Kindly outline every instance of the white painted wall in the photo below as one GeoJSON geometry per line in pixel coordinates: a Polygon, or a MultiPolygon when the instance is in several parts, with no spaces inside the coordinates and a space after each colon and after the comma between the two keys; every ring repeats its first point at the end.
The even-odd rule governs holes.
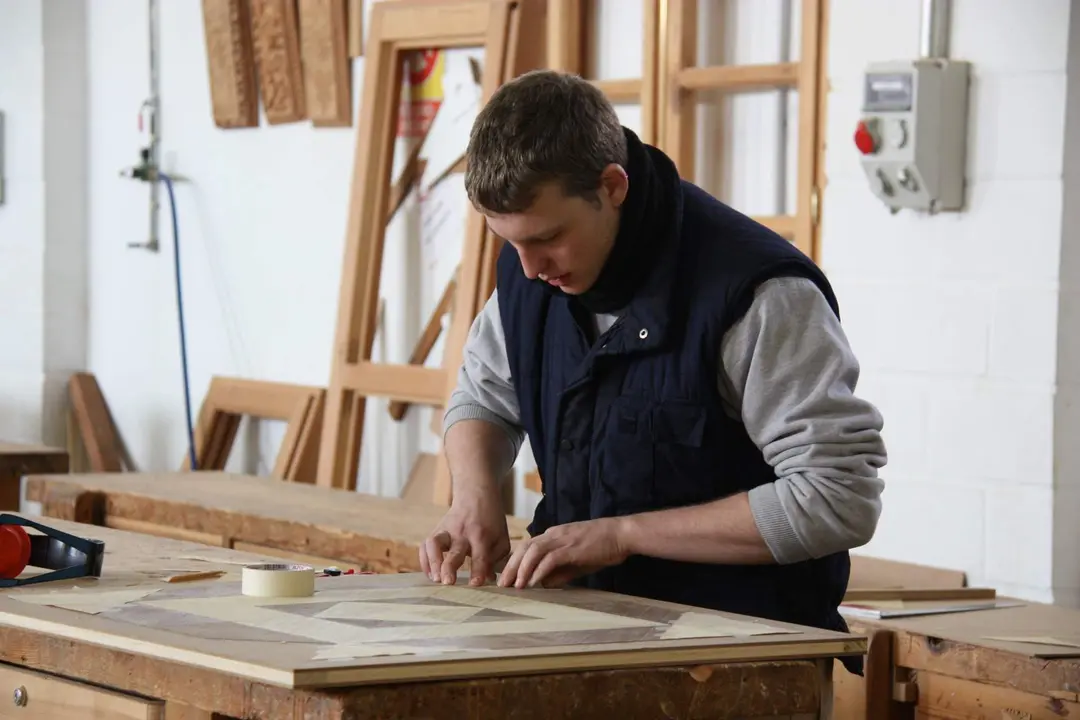
{"type": "Polygon", "coordinates": [[[1075,466],[1055,464],[1063,448],[1054,441],[1080,430],[1073,419],[1055,412],[1058,346],[1071,340],[1058,327],[1058,303],[1066,278],[1061,275],[1063,163],[1070,5],[1069,0],[1049,0],[1035,4],[996,0],[957,0],[953,6],[951,56],[974,63],[968,150],[969,208],[964,214],[928,218],[906,213],[893,216],[872,200],[863,182],[851,138],[860,102],[860,69],[869,61],[911,57],[919,51],[920,3],[891,3],[890,32],[875,32],[874,14],[886,4],[856,0],[833,0],[830,34],[827,176],[823,205],[823,265],[840,294],[846,327],[864,365],[863,392],[878,402],[885,416],[889,454],[884,515],[868,553],[964,569],[974,581],[1030,598],[1076,601],[1080,575],[1073,566],[1054,565],[1055,549],[1076,556],[1075,538],[1064,548],[1054,548],[1055,504],[1077,511],[1076,497],[1059,491],[1075,481],[1075,466]]]}
{"type": "MultiPolygon", "coordinates": [[[[970,206],[966,213],[929,218],[885,212],[864,187],[851,138],[860,103],[859,78],[867,61],[913,57],[919,50],[920,3],[830,0],[827,184],[823,200],[823,264],[840,295],[846,328],[865,366],[861,388],[884,412],[889,453],[885,510],[878,535],[864,552],[966,570],[973,581],[1026,597],[1080,604],[1077,468],[1077,284],[1076,222],[1064,223],[1063,199],[1077,194],[1079,108],[1071,108],[1067,150],[1066,97],[1080,72],[1068,72],[1069,0],[954,0],[951,55],[975,63],[969,148],[970,206]],[[886,9],[893,15],[887,25],[870,16],[886,9]]],[[[162,2],[163,149],[166,168],[187,178],[177,187],[193,390],[197,403],[212,373],[321,385],[328,377],[354,141],[351,129],[314,129],[304,124],[224,132],[212,126],[199,2],[162,2]]],[[[161,254],[127,249],[147,236],[147,188],[117,175],[138,157],[137,111],[148,90],[145,2],[96,0],[85,6],[87,234],[86,366],[96,373],[136,462],[146,470],[178,467],[185,445],[169,227],[163,216],[161,254]]],[[[46,194],[44,179],[65,171],[46,162],[47,135],[73,132],[46,118],[50,37],[64,32],[36,0],[0,0],[0,61],[20,71],[0,74],[0,109],[8,115],[7,197],[0,218],[0,435],[23,440],[45,436],[44,374],[77,365],[79,342],[59,361],[46,360],[47,339],[58,326],[77,331],[80,317],[60,294],[64,277],[80,277],[78,254],[66,270],[45,259],[57,236],[78,237],[75,225],[54,233],[54,212],[78,207],[78,191],[46,194]]],[[[791,149],[777,155],[775,139],[792,131],[775,93],[701,111],[699,180],[748,213],[776,213],[778,184],[770,169],[793,161],[791,149]]],[[[767,62],[781,59],[781,0],[743,0],[727,8],[724,38],[705,38],[700,59],[767,62]]],[[[384,450],[364,455],[361,489],[393,493],[403,480],[428,419],[416,416],[406,427],[388,423],[380,403],[369,411],[368,446],[384,450]]],[[[388,299],[386,357],[403,359],[427,309],[402,305],[396,298],[418,294],[403,240],[420,215],[414,208],[395,222],[383,277],[388,299]]],[[[636,76],[641,63],[639,9],[629,0],[601,0],[599,77],[636,76]]],[[[276,433],[266,430],[253,437],[249,469],[265,472],[276,449],[276,433]]],[[[704,1],[701,27],[716,27],[717,2],[704,1]]],[[[626,124],[638,127],[637,108],[620,108],[626,124]]],[[[439,289],[424,287],[421,305],[433,303],[439,289]]],[[[797,12],[790,52],[798,56],[797,12]]]]}
{"type": "Polygon", "coordinates": [[[4,113],[4,150],[5,199],[0,208],[0,399],[0,436],[14,440],[38,440],[42,434],[42,409],[44,330],[43,298],[44,292],[45,200],[44,163],[44,66],[42,1],[4,0],[0,10],[0,66],[6,69],[0,77],[0,112],[4,113]]]}

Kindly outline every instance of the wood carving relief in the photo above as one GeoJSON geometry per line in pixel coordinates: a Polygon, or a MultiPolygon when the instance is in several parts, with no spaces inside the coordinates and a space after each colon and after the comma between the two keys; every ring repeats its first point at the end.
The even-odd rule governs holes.
{"type": "Polygon", "coordinates": [[[302,64],[300,52],[299,27],[296,0],[251,0],[251,21],[256,63],[263,107],[269,123],[273,124],[300,121],[306,117],[302,64]]]}
{"type": "Polygon", "coordinates": [[[310,119],[316,126],[346,126],[351,124],[351,64],[348,51],[346,0],[299,0],[300,34],[304,76],[305,101],[310,119]]]}
{"type": "Polygon", "coordinates": [[[258,103],[251,31],[247,0],[203,0],[202,4],[212,110],[215,125],[224,128],[255,127],[259,124],[258,103]]]}

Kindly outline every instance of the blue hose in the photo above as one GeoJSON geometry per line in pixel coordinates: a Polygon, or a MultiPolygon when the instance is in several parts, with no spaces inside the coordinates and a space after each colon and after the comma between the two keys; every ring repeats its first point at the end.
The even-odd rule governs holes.
{"type": "Polygon", "coordinates": [[[198,469],[194,436],[194,427],[192,417],[192,411],[185,326],[183,310],[183,297],[182,292],[179,233],[177,212],[172,178],[167,174],[159,172],[157,176],[165,184],[169,197],[173,235],[173,243],[175,283],[183,379],[185,407],[190,460],[190,468],[193,472],[198,469]]]}

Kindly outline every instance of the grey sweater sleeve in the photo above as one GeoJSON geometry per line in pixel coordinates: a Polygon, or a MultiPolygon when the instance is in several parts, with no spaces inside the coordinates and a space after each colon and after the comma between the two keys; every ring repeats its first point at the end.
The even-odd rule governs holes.
{"type": "Polygon", "coordinates": [[[478,419],[493,423],[504,430],[512,447],[512,456],[516,458],[524,440],[524,431],[521,425],[517,398],[510,374],[505,345],[505,338],[498,305],[497,291],[495,290],[473,322],[463,350],[463,361],[458,373],[457,386],[452,394],[444,415],[443,435],[456,422],[468,419],[478,419]]]}
{"type": "Polygon", "coordinates": [[[778,278],[763,283],[746,315],[726,333],[722,347],[721,392],[737,410],[749,434],[777,475],[776,481],[752,489],[748,496],[755,522],[778,563],[792,563],[864,545],[873,537],[880,514],[883,483],[877,473],[887,460],[881,432],[884,422],[877,408],[854,394],[861,369],[838,320],[820,290],[807,278],[778,278]]]}
{"type": "MultiPolygon", "coordinates": [[[[778,563],[790,563],[865,544],[872,537],[880,513],[883,484],[876,474],[887,458],[881,436],[882,418],[875,408],[853,394],[860,369],[837,319],[817,287],[806,279],[782,278],[763,283],[746,315],[728,331],[723,340],[719,389],[730,414],[741,421],[776,472],[777,480],[753,489],[748,495],[755,522],[778,563]]],[[[503,428],[516,456],[524,440],[516,397],[509,370],[497,297],[494,293],[471,326],[457,383],[444,416],[444,431],[463,419],[481,419],[503,428]]]]}

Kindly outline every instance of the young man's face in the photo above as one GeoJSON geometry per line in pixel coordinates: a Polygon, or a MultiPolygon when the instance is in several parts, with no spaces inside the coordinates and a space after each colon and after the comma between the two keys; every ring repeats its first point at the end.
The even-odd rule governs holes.
{"type": "Polygon", "coordinates": [[[542,188],[532,206],[524,212],[501,215],[488,213],[486,217],[489,229],[514,247],[518,253],[525,275],[530,279],[540,279],[570,295],[582,294],[594,284],[611,250],[618,229],[619,209],[628,191],[628,179],[624,170],[619,165],[611,165],[603,172],[599,193],[599,205],[579,197],[566,197],[558,185],[549,185],[542,188]]]}

